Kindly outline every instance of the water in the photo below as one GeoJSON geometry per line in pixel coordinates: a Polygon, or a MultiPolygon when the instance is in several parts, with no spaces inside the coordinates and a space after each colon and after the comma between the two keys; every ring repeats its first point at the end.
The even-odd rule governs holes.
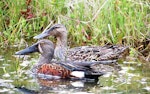
{"type": "Polygon", "coordinates": [[[150,93],[150,72],[149,74],[150,68],[150,64],[144,63],[145,62],[140,63],[131,61],[129,62],[126,61],[122,62],[121,67],[122,65],[122,69],[120,72],[114,73],[109,73],[101,77],[99,77],[99,82],[95,83],[94,82],[78,81],[60,80],[56,80],[52,81],[44,79],[37,78],[32,76],[30,72],[30,69],[35,62],[36,62],[38,58],[38,54],[36,54],[28,56],[22,56],[18,57],[13,54],[18,50],[16,46],[11,48],[7,49],[1,49],[0,54],[0,93],[19,94],[32,94],[40,93],[61,94],[107,94],[111,93],[116,94],[130,94],[128,93],[143,94],[150,93]]]}

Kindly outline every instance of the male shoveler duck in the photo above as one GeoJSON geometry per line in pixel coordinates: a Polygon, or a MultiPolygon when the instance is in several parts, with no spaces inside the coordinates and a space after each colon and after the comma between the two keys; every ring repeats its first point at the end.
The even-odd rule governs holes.
{"type": "MultiPolygon", "coordinates": [[[[17,55],[25,55],[36,52],[39,52],[41,55],[38,62],[34,68],[33,67],[33,72],[39,74],[49,75],[50,79],[65,78],[92,78],[96,79],[103,74],[108,70],[109,71],[113,68],[107,65],[107,64],[103,64],[103,62],[99,61],[92,62],[92,63],[87,61],[83,62],[75,61],[77,62],[69,61],[52,61],[52,60],[54,53],[54,46],[52,42],[46,39],[41,39],[36,43],[31,46],[24,49],[15,53],[17,55]],[[93,69],[94,64],[101,64],[102,68],[103,69],[99,70],[93,69]]],[[[113,62],[115,63],[117,61],[110,61],[112,63],[113,62]]],[[[108,62],[106,63],[109,63],[109,60],[108,62]]]]}
{"type": "Polygon", "coordinates": [[[77,47],[69,49],[67,49],[67,30],[65,26],[61,24],[56,24],[54,25],[48,29],[45,30],[40,34],[34,37],[34,39],[39,39],[50,36],[53,36],[57,38],[57,40],[54,54],[55,58],[62,60],[67,59],[75,61],[95,61],[108,60],[112,60],[122,58],[129,54],[129,47],[125,46],[114,45],[98,46],[85,46],[77,47]]]}

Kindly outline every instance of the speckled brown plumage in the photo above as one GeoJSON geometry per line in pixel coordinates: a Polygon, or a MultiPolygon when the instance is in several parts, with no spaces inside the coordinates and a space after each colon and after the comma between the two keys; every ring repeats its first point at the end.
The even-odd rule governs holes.
{"type": "Polygon", "coordinates": [[[95,61],[108,60],[121,59],[126,57],[129,53],[129,47],[120,45],[113,45],[97,46],[82,46],[69,49],[67,49],[67,30],[65,26],[61,24],[56,24],[44,31],[40,34],[34,37],[36,39],[44,38],[45,37],[49,36],[53,36],[57,38],[56,46],[55,48],[54,55],[56,59],[64,60],[68,59],[66,60],[79,61],[95,61]]]}
{"type": "Polygon", "coordinates": [[[68,57],[72,60],[88,61],[95,61],[108,60],[112,60],[125,57],[126,56],[129,54],[129,50],[128,47],[116,45],[108,45],[106,46],[101,46],[103,47],[97,46],[86,46],[76,47],[68,50],[67,54],[69,55],[68,57]]]}

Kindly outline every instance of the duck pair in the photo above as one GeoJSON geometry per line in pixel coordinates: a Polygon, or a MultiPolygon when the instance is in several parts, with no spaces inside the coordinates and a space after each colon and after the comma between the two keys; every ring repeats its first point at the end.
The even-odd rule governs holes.
{"type": "Polygon", "coordinates": [[[61,24],[56,24],[54,25],[48,29],[44,31],[40,34],[34,37],[34,39],[39,39],[44,38],[49,36],[53,36],[56,37],[57,41],[56,40],[56,45],[54,55],[54,57],[61,60],[65,60],[68,59],[74,61],[95,61],[110,60],[119,59],[124,57],[129,54],[129,47],[125,46],[114,45],[98,46],[82,46],[69,49],[67,49],[67,30],[65,26],[61,24]]]}
{"type": "Polygon", "coordinates": [[[115,70],[114,69],[114,67],[118,66],[116,62],[119,59],[126,56],[129,52],[129,48],[125,46],[119,46],[115,45],[107,46],[84,46],[67,49],[67,30],[64,25],[59,24],[55,24],[57,25],[54,25],[48,29],[44,31],[40,34],[34,37],[36,39],[40,39],[38,42],[27,48],[26,48],[23,50],[16,52],[16,55],[24,55],[35,52],[39,52],[41,55],[37,64],[34,68],[37,71],[33,71],[39,74],[43,74],[50,75],[52,79],[53,78],[91,78],[96,79],[100,76],[104,74],[106,72],[115,70]],[[42,39],[41,38],[48,37],[48,36],[52,36],[56,37],[57,41],[55,47],[54,44],[52,42],[46,39],[42,39]],[[53,56],[58,61],[54,61],[52,60],[53,56]],[[112,65],[114,66],[110,66],[111,65],[112,65]]]}

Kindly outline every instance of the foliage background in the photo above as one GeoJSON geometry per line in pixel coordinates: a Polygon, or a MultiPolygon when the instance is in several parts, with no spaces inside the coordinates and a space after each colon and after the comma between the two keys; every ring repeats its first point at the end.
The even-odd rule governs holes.
{"type": "Polygon", "coordinates": [[[147,48],[149,44],[150,38],[150,4],[149,0],[1,0],[0,3],[0,45],[3,47],[9,46],[13,44],[20,44],[20,40],[31,41],[37,41],[32,39],[36,35],[42,32],[46,26],[50,24],[59,23],[64,24],[67,28],[69,32],[68,40],[73,46],[86,45],[91,45],[118,44],[122,44],[130,46],[137,50],[141,51],[147,48]]]}

